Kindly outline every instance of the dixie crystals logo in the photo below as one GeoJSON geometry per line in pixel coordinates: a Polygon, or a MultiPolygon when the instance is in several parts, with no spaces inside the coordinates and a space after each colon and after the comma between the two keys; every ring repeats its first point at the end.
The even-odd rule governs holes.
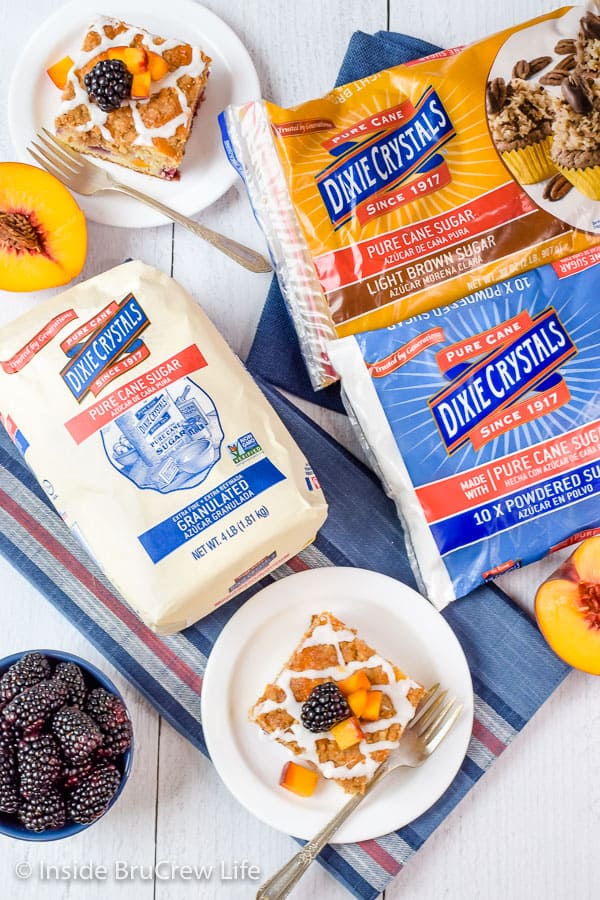
{"type": "MultiPolygon", "coordinates": [[[[476,449],[493,435],[495,417],[504,410],[514,419],[513,427],[528,418],[536,417],[534,413],[528,414],[516,401],[533,390],[543,392],[553,406],[561,405],[569,399],[569,391],[557,369],[578,351],[554,309],[550,307],[529,319],[529,325],[508,340],[502,342],[491,352],[471,364],[461,367],[451,382],[429,400],[428,405],[448,454],[453,453],[470,439],[476,449]]],[[[529,405],[535,408],[536,401],[532,400],[529,405]]],[[[508,423],[504,422],[501,427],[504,431],[508,423]]]]}
{"type": "Polygon", "coordinates": [[[331,221],[337,228],[346,223],[357,209],[361,211],[366,200],[379,194],[383,199],[394,189],[417,173],[437,173],[437,183],[432,179],[433,188],[444,185],[439,172],[444,172],[445,184],[449,179],[445,162],[438,152],[443,145],[455,135],[455,129],[436,91],[430,86],[414,105],[409,99],[391,109],[369,117],[324,143],[335,160],[316,176],[316,184],[331,221]],[[355,140],[362,133],[368,135],[365,140],[355,140]]]}
{"type": "Polygon", "coordinates": [[[72,357],[60,373],[66,385],[75,398],[80,403],[89,392],[95,394],[116,375],[148,356],[148,350],[138,338],[151,322],[133,294],[128,294],[121,303],[112,302],[93,319],[86,323],[69,339],[63,343],[63,350],[72,357]],[[128,353],[128,358],[122,358],[124,353],[128,353]],[[83,340],[78,342],[80,334],[83,340]]]}

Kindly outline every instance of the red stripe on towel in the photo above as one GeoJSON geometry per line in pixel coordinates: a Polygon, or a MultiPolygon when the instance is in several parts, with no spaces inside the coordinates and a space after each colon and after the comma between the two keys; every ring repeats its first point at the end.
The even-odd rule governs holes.
{"type": "Polygon", "coordinates": [[[287,562],[288,567],[295,573],[308,570],[308,569],[312,568],[298,556],[295,556],[290,559],[287,562]]]}
{"type": "Polygon", "coordinates": [[[0,489],[0,503],[4,509],[83,585],[151,650],[178,678],[195,692],[200,693],[202,685],[202,677],[196,673],[171,650],[125,606],[72,554],[39,523],[8,495],[0,489]]]}
{"type": "Polygon", "coordinates": [[[367,841],[358,842],[358,846],[363,850],[382,868],[390,875],[395,876],[402,868],[402,864],[395,860],[376,840],[372,839],[367,841]]]}
{"type": "Polygon", "coordinates": [[[499,756],[506,748],[506,744],[501,741],[478,720],[474,718],[473,729],[473,735],[491,751],[495,756],[499,756]]]}

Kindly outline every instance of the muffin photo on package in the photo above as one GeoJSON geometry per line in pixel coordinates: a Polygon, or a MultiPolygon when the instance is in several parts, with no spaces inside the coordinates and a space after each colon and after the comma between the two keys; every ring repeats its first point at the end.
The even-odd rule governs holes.
{"type": "Polygon", "coordinates": [[[600,15],[592,9],[574,7],[559,19],[555,28],[548,28],[548,23],[537,23],[524,31],[510,36],[500,49],[492,65],[486,87],[486,110],[490,134],[502,161],[518,183],[524,186],[533,201],[569,224],[595,234],[600,234],[600,15]]]}
{"type": "Polygon", "coordinates": [[[503,78],[499,77],[487,83],[486,106],[493,140],[504,161],[516,179],[523,185],[541,182],[557,172],[550,155],[552,141],[552,123],[555,100],[540,86],[532,86],[522,79],[513,77],[507,84],[503,78]]]}
{"type": "Polygon", "coordinates": [[[562,97],[556,108],[552,153],[553,161],[562,174],[577,191],[594,201],[600,201],[600,17],[590,11],[580,20],[580,28],[575,47],[575,66],[561,84],[562,97]]]}

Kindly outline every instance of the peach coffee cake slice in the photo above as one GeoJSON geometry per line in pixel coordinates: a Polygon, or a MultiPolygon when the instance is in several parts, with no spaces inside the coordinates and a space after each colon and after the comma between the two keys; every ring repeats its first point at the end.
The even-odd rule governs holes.
{"type": "Polygon", "coordinates": [[[362,793],[370,777],[398,744],[404,729],[414,715],[417,706],[425,691],[422,685],[406,676],[397,666],[381,656],[351,629],[328,611],[313,616],[308,630],[286,664],[250,711],[250,719],[258,725],[267,736],[285,746],[298,760],[310,763],[323,777],[335,780],[347,793],[362,793]],[[318,688],[327,682],[333,682],[336,687],[318,688]]]}
{"type": "Polygon", "coordinates": [[[197,110],[204,97],[211,59],[199,48],[179,40],[169,40],[115,19],[101,17],[87,28],[81,49],[68,74],[55,124],[56,135],[79,152],[102,158],[140,172],[171,180],[179,177],[179,169],[197,110]]]}

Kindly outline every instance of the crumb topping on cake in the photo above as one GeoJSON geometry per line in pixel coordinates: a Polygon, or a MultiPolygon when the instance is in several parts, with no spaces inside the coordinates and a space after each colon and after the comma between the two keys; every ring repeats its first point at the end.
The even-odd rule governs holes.
{"type": "Polygon", "coordinates": [[[250,712],[250,718],[259,725],[268,737],[281,743],[298,756],[317,767],[324,777],[334,779],[350,792],[361,791],[378,766],[397,745],[403,731],[415,712],[416,705],[424,692],[422,686],[406,677],[391,663],[378,654],[350,628],[328,612],[313,616],[309,630],[275,680],[266,689],[250,712]],[[376,721],[360,723],[364,736],[360,743],[343,750],[338,747],[330,732],[311,732],[301,723],[301,708],[315,686],[326,681],[340,682],[360,669],[366,673],[372,688],[382,690],[383,696],[379,717],[376,721]]]}
{"type": "Polygon", "coordinates": [[[175,135],[179,126],[188,124],[193,113],[190,103],[193,81],[191,77],[200,75],[209,63],[200,48],[183,44],[177,40],[166,40],[149,34],[152,45],[158,49],[169,65],[169,73],[160,81],[160,91],[146,100],[133,100],[118,110],[107,113],[89,101],[83,79],[99,54],[117,45],[140,46],[145,36],[138,27],[129,26],[111,19],[105,18],[91,26],[84,42],[84,47],[76,60],[69,76],[57,118],[57,125],[63,124],[63,118],[72,114],[77,117],[76,126],[80,131],[89,131],[95,127],[105,139],[111,140],[116,136],[127,144],[151,146],[154,138],[168,138],[175,135]]]}
{"type": "Polygon", "coordinates": [[[181,161],[197,107],[203,98],[211,60],[199,48],[176,39],[166,39],[149,33],[138,27],[105,16],[88,27],[82,43],[82,48],[68,75],[55,123],[58,135],[80,151],[102,156],[124,165],[164,177],[175,177],[177,167],[181,161]],[[132,91],[132,97],[123,98],[122,105],[105,112],[89,95],[84,79],[102,60],[116,58],[127,48],[143,50],[152,63],[159,62],[159,74],[151,66],[144,92],[132,91]]]}

